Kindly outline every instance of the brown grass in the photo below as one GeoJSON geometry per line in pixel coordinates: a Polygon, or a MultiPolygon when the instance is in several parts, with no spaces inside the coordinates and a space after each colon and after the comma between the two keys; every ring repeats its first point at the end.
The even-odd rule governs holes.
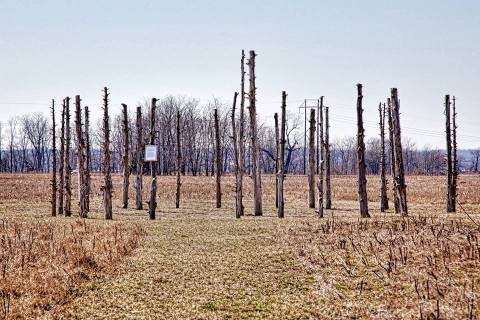
{"type": "MultiPolygon", "coordinates": [[[[480,202],[480,178],[476,176],[460,176],[459,202],[468,213],[445,214],[445,182],[443,177],[407,177],[410,218],[402,219],[391,212],[380,214],[379,209],[377,177],[368,177],[369,205],[373,218],[361,222],[359,218],[355,177],[333,177],[333,210],[327,211],[325,220],[316,218],[314,211],[307,206],[307,177],[289,176],[286,180],[286,219],[277,219],[274,204],[274,177],[264,176],[264,217],[252,217],[251,181],[246,178],[246,216],[239,220],[234,219],[234,179],[230,176],[223,179],[223,209],[215,209],[214,177],[190,177],[183,180],[181,209],[175,209],[175,177],[159,177],[159,220],[149,221],[146,212],[120,208],[120,176],[114,176],[114,222],[124,225],[140,224],[146,231],[145,239],[131,257],[116,265],[122,272],[89,277],[75,294],[76,299],[64,301],[44,316],[48,318],[104,319],[136,318],[141,319],[237,319],[241,318],[284,319],[329,319],[362,318],[390,319],[435,318],[438,312],[441,319],[479,318],[479,249],[477,244],[480,202]]],[[[28,226],[38,221],[58,224],[61,229],[75,220],[63,217],[49,218],[49,181],[46,175],[0,175],[0,214],[7,220],[23,221],[28,226]]],[[[112,223],[103,221],[99,176],[95,176],[92,209],[87,225],[102,228],[111,227],[112,223]]],[[[145,194],[149,192],[147,176],[145,194]]]]}

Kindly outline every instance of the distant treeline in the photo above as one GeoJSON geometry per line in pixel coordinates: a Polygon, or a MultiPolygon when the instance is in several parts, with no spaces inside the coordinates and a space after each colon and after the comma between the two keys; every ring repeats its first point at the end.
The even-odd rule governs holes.
{"type": "MultiPolygon", "coordinates": [[[[158,155],[158,173],[164,175],[175,175],[175,138],[176,134],[175,121],[177,110],[181,111],[182,173],[189,175],[214,175],[214,142],[213,111],[216,107],[219,111],[222,160],[222,170],[226,173],[233,172],[233,147],[231,142],[230,105],[217,99],[213,99],[203,106],[197,99],[180,96],[166,96],[157,102],[156,127],[159,142],[158,155]]],[[[51,120],[46,112],[21,115],[10,118],[6,123],[0,124],[0,172],[22,173],[27,172],[49,172],[51,165],[51,120]]],[[[419,148],[413,140],[407,138],[402,141],[406,174],[435,175],[444,174],[446,169],[445,151],[426,147],[419,148]]],[[[285,162],[285,172],[292,174],[304,174],[304,149],[303,145],[304,131],[302,120],[297,114],[287,114],[285,162]]],[[[356,174],[356,136],[333,139],[331,143],[331,168],[333,174],[356,174]]],[[[275,135],[272,118],[271,123],[258,123],[258,135],[261,151],[261,164],[263,173],[273,174],[275,170],[275,135]]],[[[113,172],[120,172],[122,168],[122,150],[123,139],[120,116],[121,106],[119,105],[112,119],[111,155],[113,172]]],[[[366,158],[367,174],[378,174],[380,169],[380,138],[372,137],[366,140],[366,158]]],[[[101,149],[101,122],[91,124],[92,162],[92,172],[101,171],[103,153],[101,149]]],[[[478,172],[479,168],[480,150],[459,150],[459,172],[478,172]]],[[[136,158],[133,154],[137,140],[135,126],[135,106],[129,106],[129,125],[132,155],[131,167],[134,172],[136,158]]],[[[246,168],[248,174],[251,169],[250,134],[246,125],[246,168]]],[[[149,102],[144,102],[142,106],[144,128],[149,129],[150,109],[149,102]]],[[[150,132],[146,129],[144,133],[143,141],[147,142],[150,132]]],[[[76,158],[72,150],[72,168],[76,168],[76,158]]],[[[59,103],[56,108],[58,120],[61,108],[59,103]]],[[[110,107],[112,111],[116,110],[114,105],[110,107]]],[[[387,169],[390,161],[387,156],[387,169]]],[[[144,166],[147,173],[149,166],[144,166]]]]}

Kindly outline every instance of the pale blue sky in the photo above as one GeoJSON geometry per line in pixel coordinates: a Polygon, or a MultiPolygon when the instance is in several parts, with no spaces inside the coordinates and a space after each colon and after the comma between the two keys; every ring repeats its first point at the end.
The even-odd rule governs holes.
{"type": "Polygon", "coordinates": [[[366,136],[378,136],[378,102],[385,99],[390,87],[398,87],[402,106],[402,123],[405,135],[413,138],[419,145],[444,146],[443,127],[443,100],[446,93],[457,95],[460,148],[480,147],[480,89],[480,1],[469,0],[457,1],[284,1],[100,1],[43,1],[1,0],[0,8],[0,121],[5,123],[11,115],[33,111],[47,111],[49,99],[78,94],[98,115],[102,89],[105,85],[111,88],[112,108],[120,110],[120,101],[133,106],[144,98],[168,94],[184,94],[206,100],[214,95],[230,102],[234,91],[239,89],[239,62],[241,48],[257,50],[258,111],[262,119],[270,120],[279,108],[281,90],[286,90],[289,95],[288,108],[294,112],[302,99],[324,95],[326,104],[331,105],[333,136],[355,135],[355,116],[356,82],[364,83],[366,136]],[[33,102],[47,105],[12,105],[4,102],[33,102]]]}

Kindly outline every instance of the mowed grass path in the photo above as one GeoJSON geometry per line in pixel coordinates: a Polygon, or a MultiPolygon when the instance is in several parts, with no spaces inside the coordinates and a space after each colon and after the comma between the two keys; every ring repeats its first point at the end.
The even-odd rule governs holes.
{"type": "Polygon", "coordinates": [[[202,216],[169,214],[154,222],[145,223],[148,234],[142,247],[122,266],[120,274],[90,285],[84,294],[63,309],[65,318],[90,319],[235,319],[245,318],[298,319],[317,318],[315,311],[315,280],[298,258],[297,253],[280,238],[276,237],[277,229],[289,228],[295,221],[287,219],[280,223],[272,217],[247,217],[240,220],[211,214],[202,216]]]}

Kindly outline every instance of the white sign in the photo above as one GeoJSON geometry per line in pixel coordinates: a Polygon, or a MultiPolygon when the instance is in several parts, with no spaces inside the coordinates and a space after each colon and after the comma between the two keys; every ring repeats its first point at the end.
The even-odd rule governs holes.
{"type": "Polygon", "coordinates": [[[157,146],[155,145],[146,145],[145,148],[145,161],[148,162],[156,162],[157,160],[157,146]]]}

